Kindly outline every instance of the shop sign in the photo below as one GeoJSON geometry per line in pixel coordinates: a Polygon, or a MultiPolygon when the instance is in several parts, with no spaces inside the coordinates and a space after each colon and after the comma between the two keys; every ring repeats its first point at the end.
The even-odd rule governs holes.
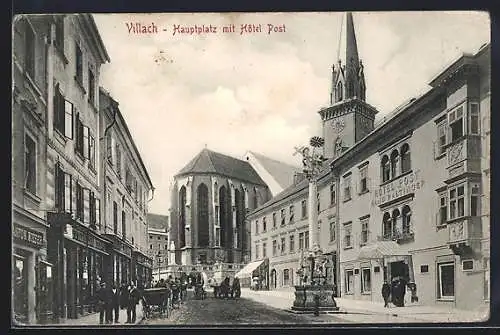
{"type": "Polygon", "coordinates": [[[406,175],[400,177],[388,183],[381,186],[374,191],[373,204],[377,206],[413,193],[423,187],[424,182],[420,175],[420,170],[417,170],[406,175]]]}
{"type": "Polygon", "coordinates": [[[45,243],[42,233],[35,231],[17,224],[14,224],[13,231],[13,238],[18,241],[26,243],[37,248],[44,247],[45,243]]]}

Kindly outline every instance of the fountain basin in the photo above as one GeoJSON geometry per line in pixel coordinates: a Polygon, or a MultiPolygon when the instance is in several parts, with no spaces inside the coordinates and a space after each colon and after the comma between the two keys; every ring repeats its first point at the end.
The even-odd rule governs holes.
{"type": "Polygon", "coordinates": [[[308,312],[313,313],[316,308],[316,302],[315,297],[318,296],[319,298],[319,303],[318,310],[321,312],[329,312],[338,311],[339,309],[334,299],[334,285],[330,284],[326,284],[322,285],[305,285],[295,286],[295,299],[292,308],[293,311],[308,312]]]}

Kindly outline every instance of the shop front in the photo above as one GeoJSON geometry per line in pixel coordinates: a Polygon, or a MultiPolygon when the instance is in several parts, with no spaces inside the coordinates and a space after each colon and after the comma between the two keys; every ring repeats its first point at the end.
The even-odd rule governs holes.
{"type": "Polygon", "coordinates": [[[146,255],[135,249],[132,254],[132,263],[133,267],[132,272],[132,280],[136,283],[137,287],[142,288],[146,287],[149,283],[152,275],[152,259],[146,255]]]}
{"type": "Polygon", "coordinates": [[[27,324],[46,323],[51,316],[52,284],[52,265],[46,261],[46,251],[45,226],[36,222],[29,222],[27,217],[23,218],[15,213],[12,229],[13,244],[12,255],[12,314],[13,322],[20,325],[27,324]]]}
{"type": "Polygon", "coordinates": [[[106,280],[109,285],[116,284],[114,285],[120,286],[124,283],[130,283],[132,279],[132,246],[127,243],[115,235],[111,234],[105,234],[106,237],[110,242],[108,249],[108,253],[110,254],[110,260],[107,269],[107,275],[106,280]]]}

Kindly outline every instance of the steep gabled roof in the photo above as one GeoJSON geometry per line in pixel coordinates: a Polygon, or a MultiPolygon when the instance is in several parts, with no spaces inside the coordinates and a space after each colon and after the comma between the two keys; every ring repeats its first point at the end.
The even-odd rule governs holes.
{"type": "Polygon", "coordinates": [[[156,214],[148,213],[147,216],[148,229],[151,229],[166,230],[168,226],[168,216],[156,214]]]}
{"type": "Polygon", "coordinates": [[[205,148],[196,156],[183,168],[177,173],[175,177],[179,177],[184,175],[203,174],[215,174],[258,185],[262,185],[266,186],[265,182],[261,178],[248,162],[226,155],[209,150],[205,148]]]}
{"type": "Polygon", "coordinates": [[[298,167],[276,160],[257,153],[252,151],[249,151],[259,162],[262,166],[276,181],[280,185],[282,189],[285,189],[292,185],[294,181],[294,174],[302,172],[302,169],[298,167]]]}

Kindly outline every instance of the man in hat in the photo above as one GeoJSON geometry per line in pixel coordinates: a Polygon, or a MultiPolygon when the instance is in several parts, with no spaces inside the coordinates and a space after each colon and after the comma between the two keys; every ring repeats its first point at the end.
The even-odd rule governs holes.
{"type": "Polygon", "coordinates": [[[105,318],[108,325],[110,317],[109,315],[109,311],[108,311],[110,299],[110,295],[106,286],[106,285],[105,281],[101,282],[101,286],[97,293],[97,305],[99,313],[99,321],[101,325],[102,323],[103,325],[105,318]]]}
{"type": "Polygon", "coordinates": [[[141,298],[140,293],[136,287],[133,281],[131,281],[131,282],[128,289],[128,294],[127,315],[127,322],[125,323],[130,323],[135,324],[136,320],[136,306],[139,302],[140,298],[141,298]]]}

